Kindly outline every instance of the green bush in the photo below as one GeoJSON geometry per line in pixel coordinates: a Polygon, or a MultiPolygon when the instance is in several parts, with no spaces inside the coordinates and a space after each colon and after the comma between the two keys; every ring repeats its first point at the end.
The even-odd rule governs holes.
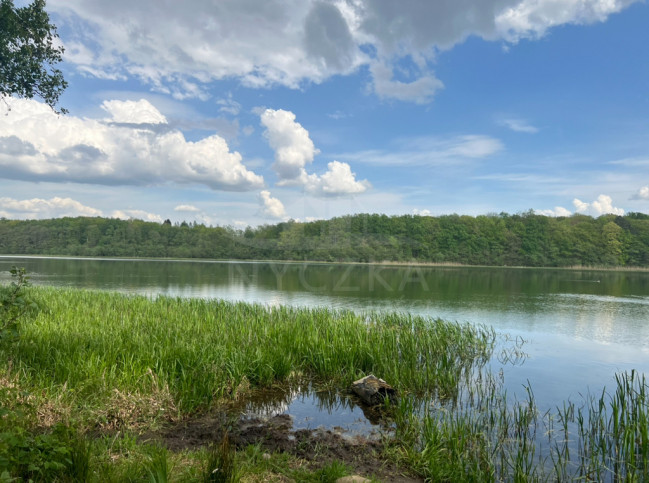
{"type": "Polygon", "coordinates": [[[38,310],[38,305],[28,297],[25,290],[30,284],[29,279],[24,268],[18,268],[14,266],[10,271],[12,278],[12,282],[6,286],[0,287],[0,342],[15,340],[18,336],[19,324],[22,319],[26,316],[35,314],[38,310]]]}
{"type": "Polygon", "coordinates": [[[85,439],[72,428],[62,424],[56,425],[50,432],[39,434],[25,428],[20,420],[20,414],[16,411],[4,411],[2,428],[0,426],[0,482],[9,481],[49,481],[67,479],[73,481],[86,481],[89,473],[89,461],[90,455],[89,446],[85,439]]]}

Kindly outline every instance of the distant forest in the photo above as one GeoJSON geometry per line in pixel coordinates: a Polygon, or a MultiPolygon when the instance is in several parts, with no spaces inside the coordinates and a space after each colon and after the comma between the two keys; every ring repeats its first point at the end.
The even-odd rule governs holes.
{"type": "Polygon", "coordinates": [[[379,262],[383,261],[449,263],[503,266],[649,266],[649,214],[631,213],[624,216],[606,215],[596,218],[580,215],[556,218],[539,215],[530,211],[522,214],[501,214],[472,217],[456,215],[434,217],[424,216],[390,216],[374,214],[361,214],[311,222],[291,221],[242,230],[229,227],[210,227],[194,223],[171,224],[168,220],[164,223],[85,217],[25,221],[0,219],[0,253],[81,256],[160,257],[181,258],[379,262]]]}

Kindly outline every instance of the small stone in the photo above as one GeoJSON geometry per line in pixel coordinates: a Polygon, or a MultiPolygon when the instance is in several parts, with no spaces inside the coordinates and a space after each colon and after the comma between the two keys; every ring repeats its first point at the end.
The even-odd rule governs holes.
{"type": "Polygon", "coordinates": [[[368,479],[358,475],[355,475],[351,476],[347,476],[336,479],[336,483],[361,483],[368,482],[372,481],[368,479]]]}
{"type": "Polygon", "coordinates": [[[271,459],[271,455],[268,453],[264,453],[263,452],[262,457],[265,460],[269,460],[271,459]]]}

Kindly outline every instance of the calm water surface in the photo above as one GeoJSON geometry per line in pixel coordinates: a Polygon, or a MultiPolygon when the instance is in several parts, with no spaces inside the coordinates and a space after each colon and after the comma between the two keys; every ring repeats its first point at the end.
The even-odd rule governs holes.
{"type": "MultiPolygon", "coordinates": [[[[539,408],[551,408],[566,399],[577,401],[589,391],[597,394],[603,386],[611,386],[616,372],[634,369],[649,375],[649,273],[503,268],[396,267],[307,263],[172,261],[0,257],[0,281],[9,280],[7,272],[12,265],[25,266],[35,284],[107,290],[139,294],[228,299],[273,305],[320,306],[360,311],[387,310],[414,313],[475,324],[487,324],[514,340],[524,340],[523,350],[529,355],[522,365],[502,365],[494,359],[494,367],[503,371],[508,391],[523,395],[523,384],[531,383],[539,408]]],[[[503,342],[503,346],[512,346],[512,342],[503,342]]]]}

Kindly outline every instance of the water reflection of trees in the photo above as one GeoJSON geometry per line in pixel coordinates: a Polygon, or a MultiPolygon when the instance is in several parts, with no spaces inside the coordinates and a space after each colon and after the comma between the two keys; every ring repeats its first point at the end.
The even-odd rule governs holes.
{"type": "MultiPolygon", "coordinates": [[[[180,261],[33,258],[29,259],[0,259],[0,264],[9,268],[17,263],[27,268],[36,283],[115,289],[161,288],[178,290],[193,289],[200,293],[202,287],[218,289],[224,287],[245,289],[250,288],[293,293],[303,293],[382,300],[465,300],[467,294],[490,301],[494,295],[504,298],[525,294],[530,302],[536,295],[567,293],[598,295],[634,295],[645,296],[649,291],[649,278],[641,272],[609,272],[462,267],[405,267],[378,265],[334,265],[313,263],[251,262],[202,262],[180,261]]],[[[510,298],[507,303],[516,302],[510,298]]]]}
{"type": "Polygon", "coordinates": [[[319,422],[325,422],[325,426],[335,427],[338,423],[337,415],[346,412],[353,412],[359,409],[363,416],[361,423],[377,426],[386,426],[390,424],[385,417],[385,412],[378,408],[369,407],[363,404],[354,396],[350,392],[333,390],[318,390],[311,385],[298,385],[284,387],[264,388],[253,391],[244,400],[232,405],[232,411],[250,418],[270,418],[282,414],[290,414],[292,404],[299,401],[302,405],[302,410],[312,413],[310,417],[319,422]]]}

